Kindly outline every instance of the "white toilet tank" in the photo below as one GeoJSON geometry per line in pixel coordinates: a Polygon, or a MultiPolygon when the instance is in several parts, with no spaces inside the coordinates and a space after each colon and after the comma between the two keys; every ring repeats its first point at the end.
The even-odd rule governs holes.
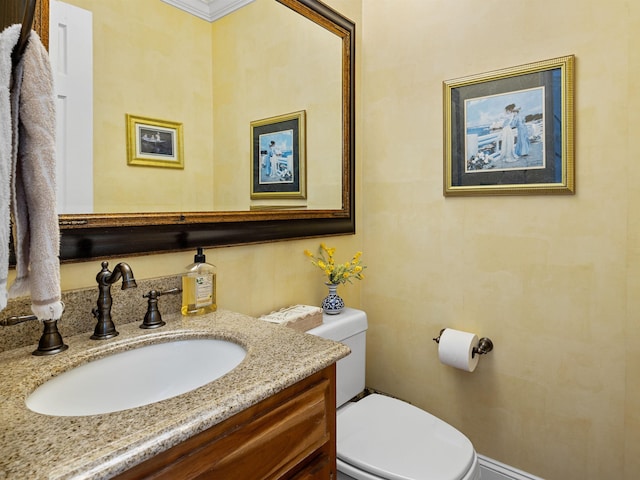
{"type": "Polygon", "coordinates": [[[336,369],[337,381],[337,407],[341,406],[364,390],[365,384],[366,332],[368,326],[366,313],[360,310],[345,308],[342,313],[335,315],[323,315],[323,324],[306,332],[314,335],[343,343],[350,347],[351,354],[338,361],[336,369]]]}

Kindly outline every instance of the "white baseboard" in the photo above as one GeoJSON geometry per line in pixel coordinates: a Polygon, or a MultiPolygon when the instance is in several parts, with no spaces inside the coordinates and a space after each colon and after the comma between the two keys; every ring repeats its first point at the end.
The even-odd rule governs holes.
{"type": "Polygon", "coordinates": [[[527,473],[510,466],[497,461],[485,456],[477,454],[481,471],[481,480],[545,480],[540,477],[527,473]]]}

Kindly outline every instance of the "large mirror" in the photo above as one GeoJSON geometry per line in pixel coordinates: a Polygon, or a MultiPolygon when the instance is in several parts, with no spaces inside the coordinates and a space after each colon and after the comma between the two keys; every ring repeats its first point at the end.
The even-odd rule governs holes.
{"type": "Polygon", "coordinates": [[[354,232],[354,24],[317,0],[258,0],[211,24],[156,0],[158,9],[175,9],[171,27],[151,25],[154,15],[136,19],[127,1],[91,2],[72,0],[68,3],[94,10],[94,94],[93,203],[86,212],[61,214],[61,261],[66,261],[120,255],[188,249],[198,246],[219,246],[354,232]],[[304,195],[294,198],[276,194],[253,197],[252,165],[263,165],[264,148],[254,148],[260,129],[251,125],[296,111],[304,111],[303,142],[296,166],[303,171],[304,195]],[[126,113],[182,123],[184,168],[178,169],[127,164],[126,113]],[[128,16],[114,28],[113,12],[104,12],[109,5],[119,6],[128,16]],[[125,49],[140,48],[139,53],[127,55],[127,62],[119,61],[117,55],[125,49]],[[143,56],[154,64],[144,63],[126,63],[143,56]],[[163,90],[172,106],[160,104],[163,90]],[[101,37],[114,39],[109,45],[98,44],[101,37]],[[174,60],[163,58],[170,53],[179,55],[174,60]],[[137,28],[137,35],[122,35],[127,32],[137,28]],[[155,41],[152,37],[153,31],[162,33],[155,41]],[[186,33],[175,29],[186,25],[186,33]],[[156,101],[145,101],[145,94],[156,101]],[[194,62],[195,43],[198,49],[194,62]]]}

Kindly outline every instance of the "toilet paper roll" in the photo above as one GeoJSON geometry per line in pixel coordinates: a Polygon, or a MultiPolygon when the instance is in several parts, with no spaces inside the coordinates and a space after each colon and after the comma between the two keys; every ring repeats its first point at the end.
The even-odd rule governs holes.
{"type": "Polygon", "coordinates": [[[447,328],[441,333],[438,348],[439,361],[444,364],[463,370],[470,372],[474,371],[478,363],[479,355],[473,356],[473,348],[478,346],[478,338],[475,334],[447,328]]]}

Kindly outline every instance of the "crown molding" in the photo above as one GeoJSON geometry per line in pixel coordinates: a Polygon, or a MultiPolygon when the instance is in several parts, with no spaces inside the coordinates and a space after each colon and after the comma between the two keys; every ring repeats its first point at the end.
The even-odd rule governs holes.
{"type": "Polygon", "coordinates": [[[161,0],[164,2],[207,21],[212,22],[254,1],[255,0],[161,0]]]}

